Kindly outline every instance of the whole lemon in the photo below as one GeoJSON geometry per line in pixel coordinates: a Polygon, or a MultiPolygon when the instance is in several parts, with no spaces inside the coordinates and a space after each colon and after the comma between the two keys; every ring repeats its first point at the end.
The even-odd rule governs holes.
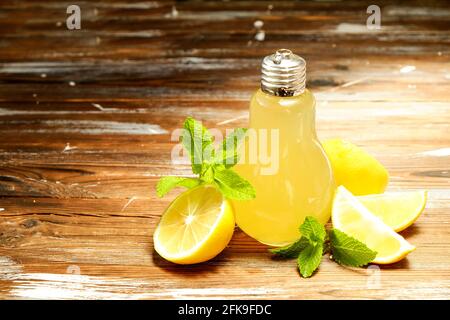
{"type": "Polygon", "coordinates": [[[322,144],[330,160],[337,186],[342,185],[344,186],[355,195],[362,195],[383,193],[388,183],[389,175],[387,171],[379,161],[359,147],[347,141],[339,139],[331,139],[323,142],[322,144]]]}

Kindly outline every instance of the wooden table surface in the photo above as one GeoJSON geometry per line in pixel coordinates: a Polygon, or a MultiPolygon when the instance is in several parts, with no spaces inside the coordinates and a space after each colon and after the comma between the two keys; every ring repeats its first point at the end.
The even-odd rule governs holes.
{"type": "Polygon", "coordinates": [[[221,1],[217,2],[183,1],[75,1],[81,8],[81,30],[67,30],[66,9],[70,1],[3,1],[0,8],[0,298],[94,298],[220,298],[333,299],[337,298],[448,299],[450,295],[450,8],[448,1],[404,1],[392,4],[380,0],[382,30],[366,29],[367,4],[356,2],[221,1]],[[189,166],[171,164],[170,152],[177,141],[171,141],[171,134],[189,115],[201,120],[208,126],[222,129],[247,125],[249,97],[259,85],[260,58],[284,46],[301,55],[308,61],[308,85],[317,97],[317,126],[320,139],[335,137],[348,139],[372,153],[387,167],[391,176],[389,190],[430,190],[427,206],[419,220],[401,235],[418,247],[408,258],[394,265],[351,270],[333,263],[325,256],[319,272],[309,279],[300,279],[294,261],[274,261],[265,248],[237,229],[228,248],[213,260],[200,265],[178,266],[163,260],[153,251],[152,234],[162,212],[180,190],[173,191],[161,201],[155,194],[155,184],[161,175],[190,175],[189,166]],[[261,31],[253,27],[256,20],[264,23],[261,31]]]}

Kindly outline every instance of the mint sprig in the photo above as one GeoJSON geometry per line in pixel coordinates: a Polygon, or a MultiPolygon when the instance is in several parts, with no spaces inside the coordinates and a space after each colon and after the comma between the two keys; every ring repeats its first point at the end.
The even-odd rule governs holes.
{"type": "Polygon", "coordinates": [[[185,187],[189,189],[194,187],[200,184],[200,180],[195,178],[188,178],[173,176],[167,176],[161,178],[157,185],[156,190],[159,197],[163,197],[166,194],[172,189],[176,187],[185,187]]]}
{"type": "Polygon", "coordinates": [[[340,264],[343,265],[355,267],[360,267],[366,265],[375,259],[377,254],[375,251],[371,250],[363,243],[337,229],[330,230],[330,245],[333,259],[340,264]]]}
{"type": "Polygon", "coordinates": [[[219,164],[223,164],[227,169],[232,167],[239,162],[239,155],[238,148],[241,141],[246,135],[247,129],[245,128],[237,128],[224,139],[221,145],[215,154],[215,163],[221,165],[219,164]]]}
{"type": "Polygon", "coordinates": [[[298,268],[302,276],[306,278],[311,276],[313,273],[320,265],[323,253],[323,244],[319,243],[315,245],[309,244],[305,249],[301,251],[297,259],[298,268]]]}
{"type": "Polygon", "coordinates": [[[284,258],[297,258],[297,263],[301,277],[310,277],[319,266],[322,259],[323,254],[331,253],[333,260],[342,265],[354,267],[360,267],[368,264],[376,257],[377,253],[366,246],[365,244],[337,229],[331,229],[328,233],[324,226],[313,217],[308,216],[300,227],[300,230],[302,235],[300,239],[292,244],[281,248],[270,249],[269,251],[279,257],[284,258]]]}
{"type": "Polygon", "coordinates": [[[281,258],[297,258],[300,252],[308,246],[309,242],[309,241],[306,237],[302,236],[300,239],[293,243],[289,245],[284,247],[276,248],[269,249],[270,252],[281,258]]]}
{"type": "Polygon", "coordinates": [[[212,135],[209,132],[202,124],[191,117],[188,117],[184,122],[183,129],[184,127],[183,133],[181,137],[181,141],[184,147],[188,152],[190,156],[191,161],[192,171],[195,174],[201,174],[203,169],[204,162],[209,160],[212,156],[210,146],[212,145],[213,139],[212,135]]]}
{"type": "Polygon", "coordinates": [[[323,225],[317,221],[314,217],[308,216],[307,216],[304,221],[300,228],[299,228],[302,235],[308,239],[311,244],[319,243],[322,244],[324,243],[326,235],[326,231],[323,225]]]}
{"type": "Polygon", "coordinates": [[[230,169],[225,169],[214,172],[214,181],[221,191],[227,198],[241,200],[249,200],[255,198],[256,194],[254,189],[250,183],[246,180],[241,177],[235,172],[230,169]]]}
{"type": "Polygon", "coordinates": [[[230,199],[241,200],[247,200],[255,198],[255,190],[251,184],[231,169],[239,160],[239,145],[241,141],[245,136],[247,129],[241,128],[235,129],[232,133],[227,136],[217,150],[214,147],[214,141],[213,137],[207,129],[198,121],[189,116],[185,121],[183,126],[184,130],[181,137],[183,146],[188,153],[191,161],[192,172],[199,176],[195,178],[187,178],[170,176],[161,178],[156,186],[156,190],[159,197],[162,197],[175,187],[185,187],[189,189],[202,184],[213,184],[221,191],[224,196],[230,199]]]}

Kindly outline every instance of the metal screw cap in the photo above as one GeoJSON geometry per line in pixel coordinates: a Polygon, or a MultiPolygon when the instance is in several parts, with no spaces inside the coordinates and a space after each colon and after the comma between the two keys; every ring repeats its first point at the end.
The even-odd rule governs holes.
{"type": "Polygon", "coordinates": [[[261,90],[267,93],[276,96],[296,96],[301,94],[305,91],[306,73],[306,63],[304,59],[299,56],[294,54],[289,49],[280,49],[275,52],[277,53],[264,57],[262,64],[261,90]]]}

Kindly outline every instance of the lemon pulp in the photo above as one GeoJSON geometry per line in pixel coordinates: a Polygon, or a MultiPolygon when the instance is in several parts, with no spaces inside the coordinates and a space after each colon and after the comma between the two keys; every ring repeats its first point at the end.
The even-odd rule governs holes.
{"type": "Polygon", "coordinates": [[[395,231],[402,231],[414,223],[423,211],[425,207],[427,197],[427,193],[424,191],[412,191],[410,192],[395,192],[362,196],[357,197],[360,202],[372,213],[378,217],[395,231]]]}

